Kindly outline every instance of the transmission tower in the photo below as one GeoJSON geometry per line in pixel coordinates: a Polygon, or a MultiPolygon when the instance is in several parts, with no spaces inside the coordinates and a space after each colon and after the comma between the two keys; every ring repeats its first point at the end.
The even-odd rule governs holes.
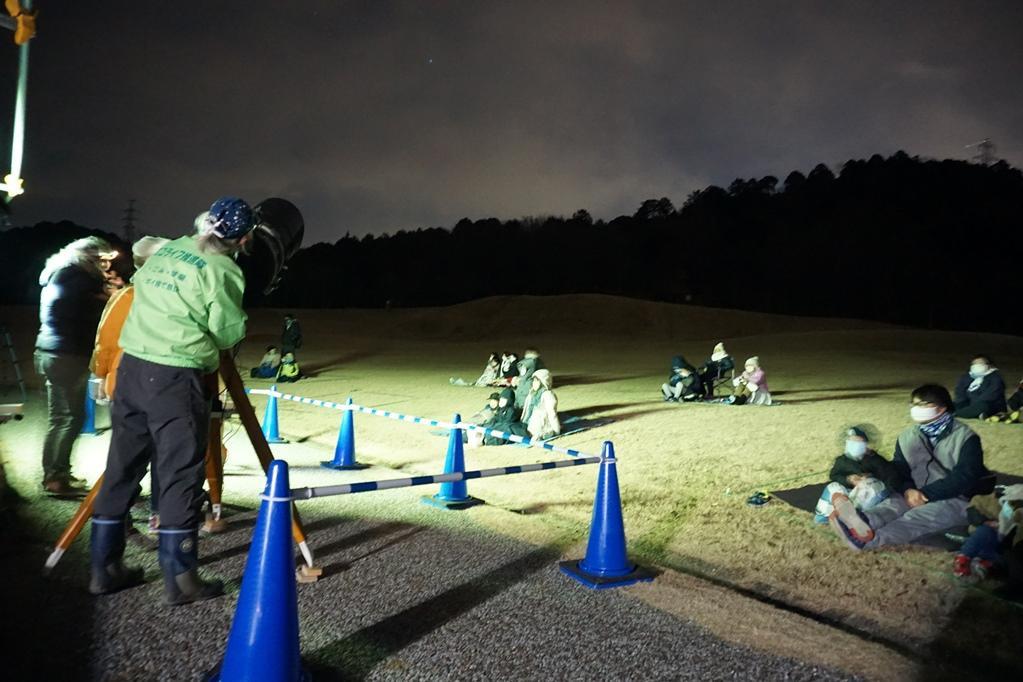
{"type": "Polygon", "coordinates": [[[995,154],[996,150],[995,144],[988,137],[976,142],[965,146],[965,148],[975,148],[977,152],[971,159],[977,163],[984,165],[991,165],[997,161],[995,154]]]}
{"type": "Polygon", "coordinates": [[[136,229],[135,222],[136,212],[134,206],[136,199],[128,199],[128,205],[124,211],[123,220],[123,231],[126,242],[130,245],[136,241],[136,229]]]}

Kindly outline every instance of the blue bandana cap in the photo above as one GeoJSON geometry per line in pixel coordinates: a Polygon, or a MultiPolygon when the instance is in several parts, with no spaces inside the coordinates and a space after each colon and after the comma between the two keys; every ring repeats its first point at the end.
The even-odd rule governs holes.
{"type": "Polygon", "coordinates": [[[206,219],[206,228],[209,232],[222,239],[238,239],[247,234],[256,225],[253,210],[244,200],[234,197],[221,197],[212,204],[206,219]]]}

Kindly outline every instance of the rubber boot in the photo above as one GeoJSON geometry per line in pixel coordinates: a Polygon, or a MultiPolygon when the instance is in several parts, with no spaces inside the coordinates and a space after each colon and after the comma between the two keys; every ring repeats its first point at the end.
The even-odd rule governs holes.
{"type": "Polygon", "coordinates": [[[207,582],[202,580],[198,573],[198,530],[170,530],[161,528],[159,532],[159,562],[164,576],[166,604],[173,606],[214,598],[223,594],[223,583],[218,580],[207,582]]]}
{"type": "Polygon", "coordinates": [[[91,547],[91,577],[89,589],[93,595],[107,594],[144,583],[144,571],[140,568],[128,568],[123,563],[123,556],[125,548],[125,522],[121,519],[102,519],[94,518],[92,524],[91,547]]]}

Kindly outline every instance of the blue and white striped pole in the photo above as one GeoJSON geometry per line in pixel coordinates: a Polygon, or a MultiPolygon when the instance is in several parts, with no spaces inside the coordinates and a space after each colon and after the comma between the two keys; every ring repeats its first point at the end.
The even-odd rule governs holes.
{"type": "Polygon", "coordinates": [[[486,469],[391,479],[325,486],[310,487],[291,489],[290,493],[293,500],[300,500],[403,488],[449,482],[461,481],[587,465],[601,463],[601,456],[588,456],[567,460],[559,460],[486,469]]]}

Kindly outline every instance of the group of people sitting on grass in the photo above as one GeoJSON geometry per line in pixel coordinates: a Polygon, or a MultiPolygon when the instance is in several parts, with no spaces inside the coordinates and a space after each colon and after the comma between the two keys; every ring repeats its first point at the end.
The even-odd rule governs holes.
{"type": "Polygon", "coordinates": [[[898,435],[892,460],[885,459],[872,448],[877,433],[867,424],[850,427],[844,431],[844,451],[832,464],[829,483],[819,499],[815,521],[830,524],[837,536],[853,549],[860,550],[924,542],[931,538],[953,538],[961,529],[969,527],[969,534],[951,562],[953,575],[965,580],[984,579],[993,572],[1001,572],[1008,582],[1002,591],[1015,600],[1023,596],[1023,532],[1018,531],[1023,518],[1023,485],[996,486],[996,476],[985,467],[980,436],[959,418],[958,403],[942,385],[926,384],[912,391],[909,415],[912,424],[898,435]]]}
{"type": "Polygon", "coordinates": [[[284,325],[281,336],[282,342],[281,348],[274,345],[267,346],[258,366],[251,369],[249,374],[253,378],[272,379],[279,383],[286,383],[295,382],[302,378],[302,373],[295,356],[296,351],[301,347],[303,340],[300,324],[293,314],[284,315],[284,325]]]}
{"type": "MultiPolygon", "coordinates": [[[[491,354],[483,374],[474,385],[481,386],[503,387],[500,392],[491,393],[486,404],[471,420],[476,424],[493,430],[533,439],[547,440],[561,434],[561,425],[557,410],[559,401],[553,390],[553,377],[535,348],[526,348],[520,361],[514,353],[503,353],[496,365],[497,353],[491,354]]],[[[490,445],[502,445],[508,442],[505,438],[492,434],[484,435],[478,431],[468,431],[469,446],[490,445]]],[[[450,382],[456,385],[468,385],[458,384],[455,379],[450,382]]]]}
{"type": "Polygon", "coordinates": [[[666,383],[661,385],[661,392],[665,402],[692,402],[714,400],[715,387],[722,384],[731,384],[732,394],[718,402],[730,404],[772,405],[772,400],[765,373],[758,356],[747,358],[743,372],[736,377],[734,360],[727,352],[722,342],[715,345],[709,358],[698,368],[688,363],[682,355],[674,356],[671,361],[671,373],[666,383]]]}

